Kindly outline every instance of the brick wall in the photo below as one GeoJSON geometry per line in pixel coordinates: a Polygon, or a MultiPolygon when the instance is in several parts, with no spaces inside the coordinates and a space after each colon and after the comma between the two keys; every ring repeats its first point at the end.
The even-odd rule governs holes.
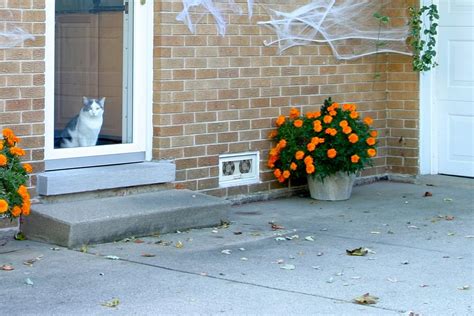
{"type": "MultiPolygon", "coordinates": [[[[0,49],[0,130],[6,127],[13,129],[16,134],[21,137],[20,147],[25,148],[26,154],[23,160],[29,162],[33,167],[35,172],[43,170],[44,148],[44,74],[45,66],[44,62],[45,24],[44,0],[1,0],[0,5],[0,31],[13,27],[19,27],[35,36],[35,40],[29,40],[13,48],[0,49]]],[[[35,197],[35,177],[31,176],[30,193],[35,197]]],[[[7,224],[3,223],[0,228],[7,224]]]]}
{"type": "MultiPolygon", "coordinates": [[[[374,126],[379,130],[379,153],[374,167],[365,171],[364,175],[384,174],[388,172],[403,173],[417,173],[418,139],[418,86],[417,75],[411,72],[410,58],[397,55],[378,55],[346,62],[336,61],[328,45],[314,45],[292,48],[279,55],[276,47],[265,47],[262,42],[272,38],[272,31],[255,23],[269,19],[262,6],[256,6],[251,22],[247,16],[229,15],[229,23],[225,37],[218,36],[213,19],[208,16],[198,25],[196,35],[191,34],[185,25],[175,19],[182,6],[179,0],[155,1],[155,37],[154,68],[155,72],[154,111],[154,159],[176,159],[178,186],[201,190],[220,196],[229,196],[282,188],[274,180],[265,163],[271,143],[268,139],[268,133],[273,127],[273,121],[279,114],[287,114],[293,105],[306,112],[318,108],[329,95],[339,102],[356,102],[363,115],[371,115],[375,120],[374,126]],[[256,150],[261,151],[261,184],[218,189],[218,154],[235,153],[256,150]],[[375,78],[375,73],[380,73],[380,78],[375,78]]],[[[387,7],[387,16],[403,16],[410,1],[393,0],[387,7]]],[[[284,5],[288,1],[271,1],[273,7],[288,11],[309,1],[292,1],[292,6],[284,5]]],[[[391,23],[401,23],[401,19],[394,18],[391,23]]]]}

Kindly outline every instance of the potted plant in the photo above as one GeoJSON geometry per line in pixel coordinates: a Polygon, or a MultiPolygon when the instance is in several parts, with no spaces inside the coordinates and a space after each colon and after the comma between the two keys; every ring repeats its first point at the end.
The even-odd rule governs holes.
{"type": "Polygon", "coordinates": [[[292,179],[307,177],[310,193],[312,198],[323,200],[344,200],[349,198],[351,193],[356,174],[372,163],[370,159],[376,155],[377,131],[370,128],[373,122],[372,118],[368,117],[362,120],[355,104],[340,104],[333,102],[329,97],[318,112],[310,112],[303,116],[296,108],[292,108],[288,117],[282,115],[277,118],[276,123],[277,129],[271,133],[270,137],[276,141],[276,146],[269,151],[268,167],[274,169],[273,175],[282,183],[292,179]]]}
{"type": "Polygon", "coordinates": [[[20,140],[11,129],[6,128],[2,132],[2,138],[0,138],[0,218],[12,220],[20,216],[27,216],[30,212],[30,196],[27,189],[28,173],[32,172],[32,167],[28,164],[22,164],[19,158],[25,154],[24,150],[16,145],[20,140]]]}

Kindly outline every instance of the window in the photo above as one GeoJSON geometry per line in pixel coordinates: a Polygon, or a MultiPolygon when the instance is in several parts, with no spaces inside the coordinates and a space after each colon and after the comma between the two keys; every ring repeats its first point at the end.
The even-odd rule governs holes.
{"type": "Polygon", "coordinates": [[[46,76],[46,148],[45,153],[46,169],[49,170],[140,161],[146,160],[147,138],[151,140],[149,119],[151,115],[151,83],[152,11],[152,0],[146,5],[136,1],[112,0],[57,0],[47,2],[47,28],[46,37],[47,63],[46,76]]]}

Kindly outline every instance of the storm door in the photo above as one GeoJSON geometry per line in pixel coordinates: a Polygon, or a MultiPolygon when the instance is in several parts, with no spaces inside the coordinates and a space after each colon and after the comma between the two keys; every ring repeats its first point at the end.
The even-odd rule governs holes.
{"type": "MultiPolygon", "coordinates": [[[[54,111],[49,111],[52,121],[47,119],[46,168],[50,170],[135,161],[144,159],[143,146],[139,146],[140,138],[137,131],[140,121],[133,117],[137,110],[134,95],[134,6],[133,1],[115,0],[56,0],[54,7],[54,94],[54,111]]],[[[49,8],[51,24],[52,8],[49,8]]]]}

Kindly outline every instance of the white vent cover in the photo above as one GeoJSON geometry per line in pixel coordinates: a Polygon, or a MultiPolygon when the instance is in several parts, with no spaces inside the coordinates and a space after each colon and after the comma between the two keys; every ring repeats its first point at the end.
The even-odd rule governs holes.
{"type": "Polygon", "coordinates": [[[249,152],[245,153],[231,154],[219,155],[219,183],[221,187],[241,185],[259,182],[259,152],[249,152]]]}

